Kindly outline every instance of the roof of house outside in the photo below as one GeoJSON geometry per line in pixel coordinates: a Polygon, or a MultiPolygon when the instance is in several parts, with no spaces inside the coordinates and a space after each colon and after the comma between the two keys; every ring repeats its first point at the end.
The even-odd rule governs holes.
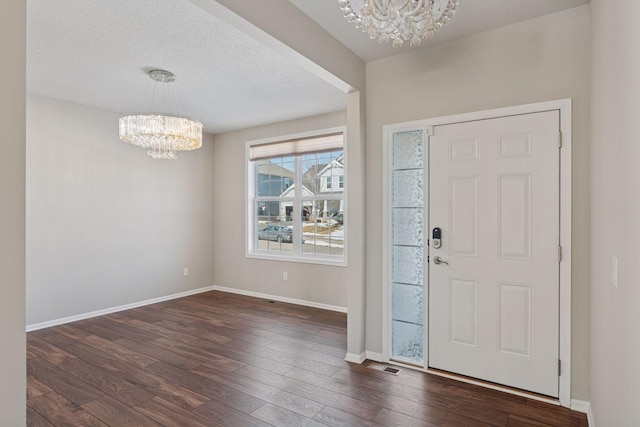
{"type": "MultiPolygon", "coordinates": [[[[293,184],[287,188],[280,196],[281,197],[293,197],[295,194],[295,184],[293,184]]],[[[313,196],[314,194],[312,191],[303,185],[302,188],[302,195],[305,196],[313,196]]]]}
{"type": "Polygon", "coordinates": [[[324,164],[314,164],[309,167],[303,174],[304,177],[313,177],[318,175],[318,174],[328,165],[323,163],[324,164]]]}
{"type": "Polygon", "coordinates": [[[330,163],[324,166],[318,173],[318,175],[322,175],[326,173],[331,168],[340,168],[344,169],[344,155],[341,155],[330,163]]]}

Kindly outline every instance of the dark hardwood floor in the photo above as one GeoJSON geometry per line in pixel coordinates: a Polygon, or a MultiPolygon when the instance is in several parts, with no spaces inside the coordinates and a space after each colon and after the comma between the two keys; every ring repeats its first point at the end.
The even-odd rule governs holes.
{"type": "Polygon", "coordinates": [[[27,417],[29,426],[319,426],[502,426],[519,427],[546,426],[587,427],[586,417],[582,414],[551,405],[403,368],[397,377],[365,366],[346,363],[346,315],[338,313],[218,292],[209,292],[193,296],[28,333],[28,398],[27,417]]]}

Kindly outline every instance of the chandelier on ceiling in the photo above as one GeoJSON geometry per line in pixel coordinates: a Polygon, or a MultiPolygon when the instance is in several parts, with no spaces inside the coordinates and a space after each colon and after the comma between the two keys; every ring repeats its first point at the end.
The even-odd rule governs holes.
{"type": "MultiPolygon", "coordinates": [[[[202,144],[203,125],[199,122],[182,117],[157,114],[131,115],[119,119],[119,136],[122,141],[148,149],[148,154],[155,159],[177,159],[176,151],[188,151],[200,148],[202,144]]],[[[156,82],[168,84],[175,81],[175,75],[169,71],[161,70],[153,70],[148,73],[150,78],[156,82]]]]}
{"type": "Polygon", "coordinates": [[[367,33],[371,39],[377,38],[380,43],[392,42],[393,47],[400,48],[407,40],[412,47],[420,45],[422,39],[432,37],[435,32],[452,20],[460,0],[338,0],[339,5],[347,21],[352,23],[358,28],[367,33]]]}

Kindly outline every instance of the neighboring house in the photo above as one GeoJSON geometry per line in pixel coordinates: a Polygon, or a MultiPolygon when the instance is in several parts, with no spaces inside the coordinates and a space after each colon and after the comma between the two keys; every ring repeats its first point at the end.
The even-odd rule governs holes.
{"type": "Polygon", "coordinates": [[[258,169],[257,177],[258,193],[259,196],[279,196],[288,188],[293,185],[295,176],[294,172],[278,164],[272,163],[268,160],[260,160],[257,167],[258,169]]]}
{"type": "Polygon", "coordinates": [[[331,192],[344,192],[344,156],[342,155],[323,168],[318,174],[320,178],[320,192],[324,193],[331,192]]]}
{"type": "Polygon", "coordinates": [[[303,185],[315,194],[319,194],[321,190],[319,187],[318,177],[321,171],[323,171],[328,165],[323,163],[319,164],[314,163],[304,171],[303,176],[303,185]]]}
{"type": "MultiPolygon", "coordinates": [[[[296,194],[296,190],[294,183],[279,196],[285,198],[290,198],[290,200],[276,202],[274,203],[279,203],[279,212],[278,219],[281,221],[286,221],[292,219],[293,205],[293,199],[296,194]]],[[[312,212],[313,208],[313,201],[306,200],[302,202],[303,204],[303,211],[306,218],[312,212]]],[[[315,195],[313,192],[304,186],[302,186],[302,197],[315,195]]]]}
{"type": "MultiPolygon", "coordinates": [[[[259,161],[257,167],[257,178],[258,194],[261,196],[271,197],[269,196],[278,197],[293,185],[295,181],[295,176],[294,172],[280,165],[273,163],[268,159],[259,161]]],[[[263,202],[257,207],[259,216],[268,217],[277,216],[280,208],[278,200],[272,202],[263,202]]]]}
{"type": "MultiPolygon", "coordinates": [[[[314,164],[303,173],[303,196],[312,196],[324,193],[344,192],[344,155],[327,164],[314,164]]],[[[268,160],[262,160],[257,164],[257,175],[258,195],[265,197],[293,198],[295,194],[295,172],[268,160]]],[[[258,207],[258,215],[270,220],[277,215],[278,221],[286,221],[292,219],[293,201],[283,201],[263,202],[258,207]]],[[[312,216],[333,216],[343,211],[343,201],[328,201],[324,200],[321,207],[314,208],[312,200],[303,202],[303,213],[305,217],[312,216]]]]}
{"type": "MultiPolygon", "coordinates": [[[[344,172],[344,155],[341,155],[323,168],[318,174],[320,182],[320,193],[329,193],[344,192],[345,181],[344,172]]],[[[335,216],[340,213],[344,213],[344,200],[336,201],[329,201],[325,200],[324,203],[322,215],[325,217],[330,216],[335,216]]]]}

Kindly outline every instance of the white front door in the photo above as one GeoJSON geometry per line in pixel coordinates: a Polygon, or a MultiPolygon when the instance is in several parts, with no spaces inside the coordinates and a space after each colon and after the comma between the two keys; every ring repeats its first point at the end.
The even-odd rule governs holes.
{"type": "Polygon", "coordinates": [[[558,393],[559,323],[559,111],[550,111],[433,127],[434,135],[429,138],[429,292],[429,330],[428,363],[430,367],[555,397],[558,393]],[[434,227],[441,230],[441,245],[435,249],[433,238],[434,227]]]}

